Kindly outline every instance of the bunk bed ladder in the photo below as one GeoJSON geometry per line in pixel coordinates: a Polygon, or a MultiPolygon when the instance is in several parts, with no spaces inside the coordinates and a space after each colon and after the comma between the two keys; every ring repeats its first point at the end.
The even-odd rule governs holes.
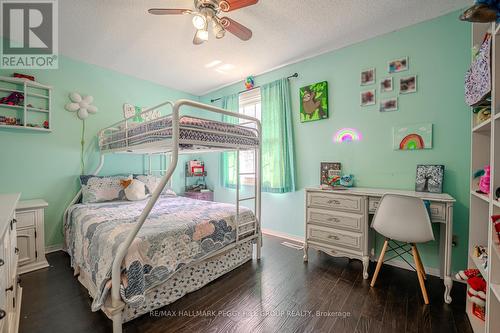
{"type": "Polygon", "coordinates": [[[242,224],[239,223],[240,211],[240,203],[246,201],[254,200],[254,211],[257,215],[257,175],[256,171],[258,166],[257,161],[257,151],[254,157],[255,161],[255,168],[253,172],[240,172],[240,149],[238,148],[236,152],[236,209],[236,226],[237,224],[236,232],[236,241],[239,241],[240,237],[240,229],[248,226],[253,224],[253,229],[245,229],[244,234],[249,234],[250,232],[257,233],[257,221],[253,221],[242,224]],[[254,177],[254,195],[249,197],[240,197],[240,180],[241,176],[251,176],[252,174],[254,177]]]}

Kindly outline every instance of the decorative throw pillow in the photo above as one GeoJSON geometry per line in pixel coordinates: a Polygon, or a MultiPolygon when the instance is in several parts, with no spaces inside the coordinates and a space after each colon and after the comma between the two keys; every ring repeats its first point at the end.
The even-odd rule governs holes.
{"type": "Polygon", "coordinates": [[[132,179],[132,176],[128,175],[114,176],[104,176],[82,175],[80,178],[82,193],[82,204],[121,200],[125,200],[125,195],[124,190],[120,182],[123,180],[132,179]]]}
{"type": "MultiPolygon", "coordinates": [[[[161,181],[161,177],[159,177],[152,175],[134,175],[134,178],[142,182],[146,185],[146,193],[148,194],[152,194],[161,181]]],[[[168,188],[168,184],[162,192],[161,195],[170,196],[176,196],[176,194],[172,189],[168,188]]]]}
{"type": "Polygon", "coordinates": [[[144,183],[136,179],[131,179],[133,180],[122,180],[121,183],[124,188],[125,195],[127,200],[132,201],[137,201],[146,199],[149,195],[146,194],[146,187],[144,183]]]}

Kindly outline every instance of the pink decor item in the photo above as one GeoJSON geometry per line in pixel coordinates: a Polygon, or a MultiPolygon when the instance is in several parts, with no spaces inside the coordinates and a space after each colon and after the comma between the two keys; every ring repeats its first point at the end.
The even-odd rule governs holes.
{"type": "Polygon", "coordinates": [[[490,166],[488,165],[484,167],[484,171],[485,171],[484,175],[480,177],[479,186],[479,191],[483,193],[488,194],[490,193],[490,166]]]}

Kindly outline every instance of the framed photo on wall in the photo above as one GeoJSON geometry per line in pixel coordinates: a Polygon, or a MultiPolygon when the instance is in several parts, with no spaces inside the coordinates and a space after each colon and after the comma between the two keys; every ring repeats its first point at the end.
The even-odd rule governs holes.
{"type": "Polygon", "coordinates": [[[443,188],[444,170],[444,165],[417,165],[416,174],[415,191],[419,192],[442,193],[443,188]]]}

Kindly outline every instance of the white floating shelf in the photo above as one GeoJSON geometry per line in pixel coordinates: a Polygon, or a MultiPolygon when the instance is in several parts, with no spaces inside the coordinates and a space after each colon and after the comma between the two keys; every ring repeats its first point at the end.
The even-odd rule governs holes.
{"type": "Polygon", "coordinates": [[[0,124],[0,128],[5,128],[17,130],[28,130],[46,132],[50,132],[53,130],[40,127],[30,127],[22,125],[23,126],[11,125],[6,125],[0,124]]]}
{"type": "Polygon", "coordinates": [[[476,191],[472,190],[470,192],[472,196],[476,197],[483,200],[488,203],[490,202],[489,197],[488,195],[484,194],[477,193],[476,191]]]}
{"type": "Polygon", "coordinates": [[[470,258],[471,258],[473,262],[476,267],[480,272],[483,277],[487,280],[488,272],[489,271],[485,270],[482,264],[484,263],[484,260],[478,258],[470,254],[470,258]]]}
{"type": "Polygon", "coordinates": [[[472,132],[489,133],[490,133],[491,125],[491,118],[473,127],[472,132]]]}

